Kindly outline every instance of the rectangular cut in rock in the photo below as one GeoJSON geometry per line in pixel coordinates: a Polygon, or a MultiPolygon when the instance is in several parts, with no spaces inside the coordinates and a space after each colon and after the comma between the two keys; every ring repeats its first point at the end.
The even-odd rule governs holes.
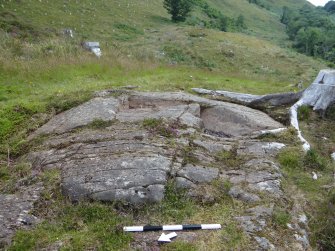
{"type": "Polygon", "coordinates": [[[149,186],[159,185],[164,186],[167,181],[167,174],[172,163],[171,159],[160,155],[146,156],[129,155],[120,157],[114,156],[100,156],[95,159],[86,159],[86,161],[77,164],[71,162],[63,168],[62,174],[63,178],[62,186],[65,194],[73,200],[78,200],[84,198],[91,198],[105,201],[122,200],[132,202],[133,198],[129,195],[135,194],[136,203],[141,203],[140,196],[144,197],[142,202],[151,201],[156,201],[157,198],[163,197],[164,192],[158,195],[155,191],[148,192],[149,186]],[[150,194],[156,197],[151,199],[150,194]],[[124,197],[120,196],[124,193],[124,197]]]}
{"type": "Polygon", "coordinates": [[[164,197],[164,193],[165,189],[164,185],[152,185],[145,187],[135,187],[128,189],[120,189],[110,190],[93,193],[91,196],[92,199],[102,201],[111,201],[111,199],[118,201],[124,201],[129,202],[136,205],[137,204],[160,202],[164,197]]]}
{"type": "Polygon", "coordinates": [[[142,121],[145,119],[157,119],[164,118],[174,120],[178,119],[188,108],[188,106],[186,105],[179,105],[177,106],[166,107],[154,108],[146,108],[132,109],[124,111],[121,112],[117,114],[116,119],[120,121],[121,122],[133,122],[142,121]]]}
{"type": "Polygon", "coordinates": [[[245,107],[237,107],[225,106],[223,105],[205,109],[202,113],[201,117],[204,123],[204,127],[208,130],[212,131],[216,133],[223,133],[230,136],[236,136],[247,135],[260,130],[273,129],[282,127],[282,125],[271,118],[262,112],[245,107]]]}
{"type": "Polygon", "coordinates": [[[203,119],[206,129],[210,130],[217,122],[222,126],[217,126],[218,131],[213,131],[236,136],[244,135],[261,130],[268,130],[281,128],[284,126],[278,122],[277,122],[264,113],[251,108],[235,104],[212,100],[181,92],[159,93],[146,93],[136,92],[131,94],[129,99],[131,107],[146,107],[169,106],[184,103],[184,104],[197,103],[205,110],[201,112],[201,118],[203,119]],[[211,109],[212,116],[205,116],[207,110],[211,109]],[[227,128],[227,133],[225,132],[225,128],[227,128]]]}

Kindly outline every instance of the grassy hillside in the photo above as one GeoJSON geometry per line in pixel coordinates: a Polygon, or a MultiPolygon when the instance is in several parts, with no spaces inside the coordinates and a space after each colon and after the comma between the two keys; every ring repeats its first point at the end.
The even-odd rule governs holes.
{"type": "Polygon", "coordinates": [[[157,27],[163,22],[167,20],[168,16],[162,5],[162,0],[153,0],[137,1],[133,0],[119,1],[114,0],[112,1],[105,0],[93,1],[89,0],[73,1],[57,1],[45,0],[41,1],[35,0],[30,1],[3,1],[1,10],[10,12],[19,17],[24,23],[28,23],[40,30],[60,31],[65,28],[72,28],[78,36],[89,39],[106,39],[106,41],[119,35],[120,24],[130,25],[142,32],[144,28],[157,27]]]}
{"type": "MultiPolygon", "coordinates": [[[[108,41],[116,39],[124,33],[122,25],[128,25],[140,32],[144,29],[156,28],[168,23],[168,16],[162,5],[163,0],[150,0],[140,1],[130,0],[120,1],[114,0],[110,1],[106,0],[92,1],[88,0],[76,1],[52,1],[48,0],[14,1],[4,0],[1,6],[0,11],[8,11],[21,18],[23,23],[28,23],[40,30],[53,29],[59,31],[65,28],[72,28],[81,37],[91,39],[96,39],[108,41]]],[[[251,34],[264,38],[276,41],[282,40],[286,37],[283,25],[279,21],[279,17],[283,6],[287,6],[292,9],[296,9],[301,7],[308,2],[304,0],[293,1],[285,0],[276,1],[272,0],[263,1],[267,8],[263,8],[255,4],[251,4],[245,0],[208,0],[210,6],[220,11],[225,15],[232,17],[236,17],[241,14],[245,17],[246,22],[251,34]]]]}

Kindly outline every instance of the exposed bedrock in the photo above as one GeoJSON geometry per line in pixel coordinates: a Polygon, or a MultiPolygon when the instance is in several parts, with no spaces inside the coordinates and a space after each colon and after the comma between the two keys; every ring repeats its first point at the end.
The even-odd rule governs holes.
{"type": "MultiPolygon", "coordinates": [[[[285,196],[281,186],[282,175],[274,157],[285,145],[277,142],[263,142],[254,137],[265,132],[282,130],[283,126],[264,113],[244,106],[208,99],[180,92],[172,93],[153,93],[131,92],[114,97],[108,96],[111,92],[100,92],[97,98],[57,115],[30,136],[38,146],[26,156],[36,174],[50,169],[58,169],[61,175],[60,185],[64,195],[74,202],[87,199],[106,202],[115,201],[136,205],[147,203],[158,203],[164,199],[166,187],[171,184],[186,190],[189,196],[204,203],[216,203],[225,192],[236,200],[240,200],[247,210],[236,218],[246,233],[251,235],[259,246],[264,249],[273,247],[272,241],[262,236],[272,231],[269,221],[274,205],[285,196]],[[230,191],[217,191],[226,181],[231,185],[230,191]]],[[[0,197],[7,201],[18,199],[24,201],[19,194],[13,197],[0,197]]],[[[0,211],[9,210],[7,204],[0,204],[0,211]]],[[[0,230],[0,234],[10,236],[14,231],[5,232],[0,230]]],[[[13,222],[7,220],[5,229],[9,229],[13,222]]],[[[288,243],[298,242],[294,238],[289,237],[288,243]]],[[[27,211],[31,210],[34,205],[28,204],[27,211]]],[[[20,211],[11,210],[20,216],[20,211]]]]}

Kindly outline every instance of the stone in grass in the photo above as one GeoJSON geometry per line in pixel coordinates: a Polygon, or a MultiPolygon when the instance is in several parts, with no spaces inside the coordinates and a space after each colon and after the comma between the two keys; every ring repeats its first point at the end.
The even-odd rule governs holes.
{"type": "Polygon", "coordinates": [[[240,224],[244,231],[248,233],[248,234],[262,231],[265,226],[266,228],[266,224],[264,221],[260,221],[260,222],[255,221],[254,222],[255,218],[254,216],[238,216],[240,217],[235,217],[235,218],[240,224]]]}
{"type": "Polygon", "coordinates": [[[254,194],[249,193],[238,187],[232,187],[228,193],[230,196],[236,199],[246,202],[251,203],[260,201],[260,197],[254,194]]]}
{"type": "Polygon", "coordinates": [[[195,184],[187,179],[181,177],[177,177],[176,180],[176,187],[179,188],[184,189],[188,189],[194,186],[195,184]]]}
{"type": "Polygon", "coordinates": [[[253,216],[258,217],[268,217],[272,216],[273,212],[273,208],[274,206],[273,204],[269,207],[261,206],[257,206],[246,210],[247,213],[251,213],[253,216]]]}
{"type": "Polygon", "coordinates": [[[275,250],[275,246],[271,243],[270,244],[269,240],[263,237],[260,237],[256,236],[254,237],[256,241],[259,245],[262,250],[275,250]]]}
{"type": "Polygon", "coordinates": [[[84,48],[94,53],[97,57],[101,57],[102,53],[101,54],[100,43],[98,42],[85,42],[82,44],[84,48]]]}
{"type": "Polygon", "coordinates": [[[182,177],[196,183],[206,183],[210,182],[219,176],[219,172],[217,168],[207,168],[198,166],[194,166],[190,164],[187,164],[183,169],[178,172],[177,171],[177,176],[182,177]]]}

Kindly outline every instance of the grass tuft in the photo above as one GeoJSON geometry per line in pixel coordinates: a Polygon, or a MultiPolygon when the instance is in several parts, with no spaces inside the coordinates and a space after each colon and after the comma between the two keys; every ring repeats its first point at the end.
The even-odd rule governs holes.
{"type": "Polygon", "coordinates": [[[237,151],[238,149],[237,145],[234,145],[231,150],[228,151],[224,150],[217,153],[215,157],[216,157],[216,160],[224,164],[229,167],[237,167],[241,165],[245,162],[245,156],[239,155],[237,151]]]}
{"type": "Polygon", "coordinates": [[[298,117],[299,121],[309,121],[310,117],[311,119],[312,112],[312,108],[309,106],[305,105],[298,107],[298,117]]]}
{"type": "Polygon", "coordinates": [[[183,160],[182,163],[183,167],[184,166],[188,164],[193,164],[195,165],[199,163],[199,159],[195,156],[194,151],[195,150],[193,146],[191,145],[186,145],[188,146],[184,146],[181,150],[181,156],[183,160]]]}
{"type": "Polygon", "coordinates": [[[314,149],[310,149],[306,154],[303,161],[304,167],[316,170],[325,170],[327,166],[327,161],[325,158],[318,154],[318,152],[314,149]]]}
{"type": "Polygon", "coordinates": [[[96,119],[88,125],[87,126],[88,128],[97,129],[102,129],[110,126],[116,121],[112,120],[106,121],[101,119],[96,119]]]}
{"type": "Polygon", "coordinates": [[[178,129],[184,127],[177,121],[168,122],[161,118],[159,119],[154,119],[148,118],[150,119],[145,119],[142,123],[143,127],[149,130],[151,133],[159,135],[168,138],[173,138],[178,137],[178,129]]]}
{"type": "Polygon", "coordinates": [[[322,205],[318,211],[317,217],[314,220],[313,225],[312,223],[313,228],[313,232],[315,232],[313,238],[316,241],[318,249],[322,251],[331,250],[335,250],[335,189],[328,195],[326,200],[322,204],[322,205]]]}
{"type": "Polygon", "coordinates": [[[194,203],[187,195],[185,190],[176,188],[174,181],[170,181],[165,188],[165,196],[163,201],[158,205],[156,209],[162,219],[169,220],[173,219],[173,221],[178,222],[182,222],[186,219],[193,215],[195,212],[196,207],[194,203]]]}
{"type": "Polygon", "coordinates": [[[275,208],[275,209],[272,216],[272,222],[278,226],[282,227],[283,228],[287,228],[287,224],[291,221],[291,215],[288,213],[283,209],[279,208],[275,208]]]}

